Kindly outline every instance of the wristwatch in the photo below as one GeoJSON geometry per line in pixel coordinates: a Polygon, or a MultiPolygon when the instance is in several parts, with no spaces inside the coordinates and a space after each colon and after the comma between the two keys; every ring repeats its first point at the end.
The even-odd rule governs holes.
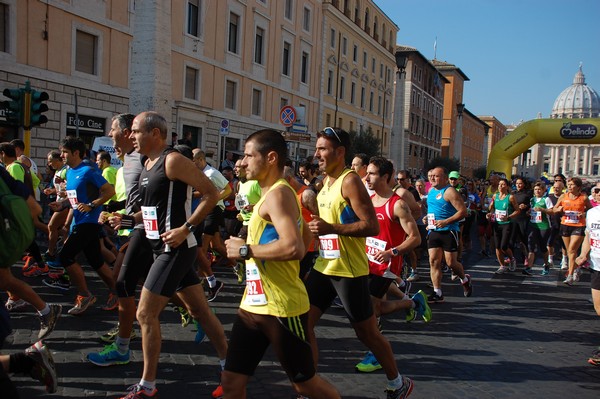
{"type": "Polygon", "coordinates": [[[190,233],[194,233],[196,231],[197,227],[197,226],[190,223],[186,221],[185,223],[185,227],[187,228],[190,233]]]}
{"type": "Polygon", "coordinates": [[[396,247],[392,247],[391,252],[394,257],[399,256],[400,253],[399,252],[397,248],[396,247]]]}
{"type": "Polygon", "coordinates": [[[85,204],[92,209],[95,209],[96,207],[96,205],[92,202],[85,204]]]}
{"type": "Polygon", "coordinates": [[[247,260],[250,258],[250,253],[249,246],[244,244],[245,245],[240,246],[239,250],[239,254],[242,259],[247,260]]]}

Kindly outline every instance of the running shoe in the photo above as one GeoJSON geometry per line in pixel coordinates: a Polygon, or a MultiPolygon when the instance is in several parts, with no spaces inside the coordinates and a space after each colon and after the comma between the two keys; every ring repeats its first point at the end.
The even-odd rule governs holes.
{"type": "Polygon", "coordinates": [[[561,261],[561,270],[568,270],[568,265],[567,258],[565,257],[563,257],[561,261]]]}
{"type": "Polygon", "coordinates": [[[22,271],[23,273],[29,270],[35,262],[32,256],[27,255],[22,258],[22,260],[25,262],[23,266],[22,267],[22,271]]]}
{"type": "Polygon", "coordinates": [[[345,307],[343,305],[340,298],[336,296],[333,300],[331,304],[332,309],[333,308],[337,308],[341,309],[345,307]]]}
{"type": "Polygon", "coordinates": [[[205,340],[206,336],[206,333],[198,322],[194,319],[193,318],[193,322],[197,330],[196,335],[194,341],[196,344],[200,344],[201,343],[205,340]]]}
{"type": "Polygon", "coordinates": [[[525,258],[524,261],[524,267],[526,268],[530,267],[529,266],[528,258],[525,258]]]}
{"type": "Polygon", "coordinates": [[[578,268],[575,268],[573,276],[573,281],[575,282],[579,282],[582,271],[580,267],[576,267],[578,268]]]}
{"type": "Polygon", "coordinates": [[[19,298],[15,296],[9,296],[9,297],[5,304],[5,307],[7,311],[11,312],[19,310],[25,308],[29,303],[23,299],[19,298]]]}
{"type": "Polygon", "coordinates": [[[188,326],[192,320],[193,320],[191,316],[188,312],[186,308],[181,307],[177,306],[174,310],[180,314],[181,320],[181,324],[182,328],[184,328],[188,326]]]}
{"type": "Polygon", "coordinates": [[[416,312],[415,308],[411,308],[406,311],[406,316],[405,318],[406,322],[411,322],[415,320],[417,316],[417,312],[416,312]]]}
{"type": "Polygon", "coordinates": [[[443,295],[439,295],[434,292],[428,297],[427,302],[431,304],[432,303],[442,303],[444,302],[444,298],[443,295]]]}
{"type": "Polygon", "coordinates": [[[545,263],[543,267],[543,269],[541,273],[542,276],[548,276],[550,272],[550,267],[548,263],[545,263]]]}
{"type": "Polygon", "coordinates": [[[461,283],[462,286],[464,291],[463,293],[465,297],[469,297],[471,296],[473,291],[472,280],[471,276],[469,274],[465,274],[464,282],[461,283]]]}
{"type": "Polygon", "coordinates": [[[69,290],[70,288],[70,280],[68,276],[67,275],[63,275],[56,279],[49,278],[47,279],[43,279],[41,282],[47,286],[65,291],[69,290]]]}
{"type": "Polygon", "coordinates": [[[62,276],[65,275],[65,271],[64,268],[59,268],[61,269],[53,269],[48,272],[48,277],[51,279],[58,279],[62,276]]]}
{"type": "Polygon", "coordinates": [[[419,279],[419,273],[414,270],[412,270],[409,276],[406,281],[408,282],[412,282],[420,280],[419,279]]]}
{"type": "Polygon", "coordinates": [[[385,391],[387,395],[387,399],[405,399],[411,394],[414,387],[414,383],[410,378],[403,376],[402,381],[403,383],[401,387],[395,390],[387,388],[385,391]]]}
{"type": "Polygon", "coordinates": [[[119,365],[128,364],[130,360],[130,350],[128,349],[126,353],[123,354],[119,352],[116,343],[112,343],[112,344],[105,346],[103,350],[98,353],[89,353],[87,356],[88,361],[98,366],[103,366],[119,365]]]}
{"type": "Polygon", "coordinates": [[[573,285],[573,277],[572,275],[568,275],[563,282],[565,284],[570,286],[573,285]]]}
{"type": "Polygon", "coordinates": [[[517,264],[516,260],[513,256],[510,260],[509,271],[514,272],[516,270],[517,264]]]}
{"type": "Polygon", "coordinates": [[[495,272],[495,274],[503,274],[509,271],[508,267],[504,266],[500,266],[495,272]]]}
{"type": "Polygon", "coordinates": [[[154,398],[158,398],[157,390],[155,387],[151,394],[148,394],[144,388],[144,387],[138,384],[130,386],[127,390],[130,392],[125,396],[124,396],[119,399],[135,399],[154,398]]]}
{"type": "MultiPolygon", "coordinates": [[[[100,335],[100,340],[107,343],[111,343],[115,341],[117,336],[118,336],[119,330],[119,326],[117,323],[117,325],[106,333],[101,336],[100,335]]],[[[133,339],[137,337],[137,334],[134,328],[132,328],[131,333],[129,339],[133,339]]]]}
{"type": "Polygon", "coordinates": [[[454,281],[460,277],[453,272],[455,271],[452,271],[451,274],[451,281],[454,281]]]}
{"type": "Polygon", "coordinates": [[[117,295],[113,293],[109,293],[109,296],[106,305],[102,307],[102,310],[109,311],[115,310],[118,309],[118,305],[119,305],[118,301],[118,297],[117,295]]]}
{"type": "Polygon", "coordinates": [[[238,262],[234,269],[235,272],[237,277],[237,281],[239,285],[242,285],[244,281],[245,275],[245,263],[241,262],[238,262]]]}
{"type": "Polygon", "coordinates": [[[361,372],[369,373],[377,370],[382,369],[382,367],[375,357],[373,353],[369,351],[365,356],[362,361],[358,363],[355,367],[356,371],[361,372]]]}
{"type": "Polygon", "coordinates": [[[530,267],[526,267],[522,270],[522,274],[525,275],[530,276],[534,273],[532,273],[532,268],[530,267]]]}
{"type": "Polygon", "coordinates": [[[588,359],[588,363],[595,366],[600,366],[600,347],[596,349],[588,359]]]}
{"type": "Polygon", "coordinates": [[[422,317],[425,322],[429,322],[432,317],[432,312],[427,302],[427,298],[425,294],[421,289],[414,295],[413,295],[412,299],[415,303],[415,309],[418,314],[422,317]]]}
{"type": "Polygon", "coordinates": [[[27,270],[23,271],[23,275],[26,277],[35,277],[45,275],[47,275],[49,271],[49,267],[45,264],[43,268],[38,266],[38,264],[34,262],[27,270]]]}
{"type": "Polygon", "coordinates": [[[79,315],[85,312],[88,308],[88,307],[96,302],[96,297],[91,294],[88,296],[77,295],[74,306],[68,310],[68,314],[75,315],[79,315]]]}
{"type": "Polygon", "coordinates": [[[217,281],[215,287],[209,288],[209,293],[207,297],[207,301],[210,302],[214,301],[219,293],[222,289],[224,287],[224,283],[220,281],[217,281]]]}
{"type": "Polygon", "coordinates": [[[43,343],[42,341],[39,341],[34,344],[25,350],[25,354],[35,362],[30,372],[30,376],[44,384],[48,393],[55,393],[57,389],[57,378],[55,365],[51,354],[47,347],[43,343]]]}
{"type": "Polygon", "coordinates": [[[223,389],[221,384],[219,384],[217,388],[211,393],[212,398],[217,399],[221,399],[223,396],[223,389]]]}
{"type": "Polygon", "coordinates": [[[63,269],[63,265],[62,264],[58,258],[54,259],[56,260],[46,262],[48,266],[52,269],[63,269]]]}
{"type": "Polygon", "coordinates": [[[62,313],[62,305],[58,304],[49,304],[50,312],[46,315],[40,316],[40,330],[38,334],[38,340],[42,341],[41,340],[48,337],[52,332],[58,319],[59,319],[62,313]]]}

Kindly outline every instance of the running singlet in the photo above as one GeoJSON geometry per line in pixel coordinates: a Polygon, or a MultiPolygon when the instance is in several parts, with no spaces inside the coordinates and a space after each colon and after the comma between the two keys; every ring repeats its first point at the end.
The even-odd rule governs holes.
{"type": "Polygon", "coordinates": [[[591,250],[590,251],[590,268],[599,272],[600,272],[600,207],[595,207],[588,210],[587,215],[586,222],[586,226],[589,237],[591,250]]]}
{"type": "Polygon", "coordinates": [[[574,199],[570,199],[570,194],[566,193],[562,201],[562,209],[564,214],[561,219],[561,224],[569,226],[581,227],[586,225],[585,214],[585,202],[586,196],[581,193],[574,199]],[[580,212],[583,216],[578,216],[580,212]]]}
{"type": "Polygon", "coordinates": [[[82,162],[77,166],[73,168],[69,168],[66,173],[66,188],[67,196],[73,210],[73,219],[75,225],[87,223],[92,223],[97,224],[99,216],[102,211],[102,206],[97,206],[89,212],[81,212],[76,209],[79,203],[87,204],[99,197],[99,188],[108,182],[102,176],[99,169],[89,166],[82,162]]]}
{"type": "Polygon", "coordinates": [[[395,278],[401,274],[403,256],[391,256],[389,263],[378,263],[373,259],[373,255],[379,250],[386,250],[399,245],[406,239],[406,233],[398,222],[394,220],[393,212],[395,204],[401,197],[394,193],[383,206],[375,207],[376,214],[380,227],[380,231],[378,235],[374,237],[368,237],[366,240],[366,252],[369,259],[369,273],[388,278],[395,278]]]}
{"type": "MultiPolygon", "coordinates": [[[[450,187],[449,185],[439,190],[433,187],[432,186],[427,196],[428,216],[428,227],[432,226],[435,222],[435,220],[445,220],[457,213],[457,211],[452,204],[444,199],[445,191],[450,187]]],[[[451,223],[442,228],[435,228],[436,231],[459,231],[459,223],[458,222],[451,223]]]]}
{"type": "Polygon", "coordinates": [[[530,224],[535,228],[541,230],[545,230],[550,228],[550,223],[547,215],[541,211],[535,211],[534,208],[548,209],[552,208],[552,204],[550,200],[546,197],[537,198],[535,196],[530,199],[530,224]]]}
{"type": "MultiPolygon", "coordinates": [[[[183,225],[191,215],[191,209],[192,187],[180,181],[173,181],[166,176],[165,161],[168,154],[176,150],[166,148],[151,169],[143,168],[140,175],[140,193],[142,201],[142,214],[146,235],[154,251],[163,252],[170,252],[170,247],[164,244],[160,234],[183,225]]],[[[190,248],[197,245],[194,234],[190,233],[181,245],[190,248]]]]}
{"type": "MultiPolygon", "coordinates": [[[[278,261],[262,260],[251,257],[246,263],[246,288],[239,308],[251,313],[281,317],[294,317],[308,312],[309,308],[308,296],[304,284],[299,277],[300,266],[298,260],[278,261]]],[[[259,210],[265,200],[266,194],[256,204],[248,226],[247,245],[262,245],[278,240],[279,236],[272,223],[262,218],[259,214],[259,210]]],[[[280,179],[271,187],[270,191],[280,186],[295,192],[284,179],[280,179]]],[[[297,222],[300,226],[303,222],[298,201],[297,204],[299,215],[297,222]]]]}
{"type": "MultiPolygon", "coordinates": [[[[335,234],[319,236],[320,253],[313,268],[326,275],[344,277],[357,277],[368,275],[369,270],[367,256],[365,252],[366,241],[364,237],[357,237],[339,236],[335,234]]],[[[346,168],[330,187],[328,176],[325,180],[323,186],[317,197],[320,216],[325,222],[332,224],[349,224],[359,220],[351,207],[342,196],[342,183],[347,174],[356,172],[346,168]]]]}
{"type": "Polygon", "coordinates": [[[508,217],[514,210],[512,204],[510,201],[510,194],[508,194],[502,199],[499,198],[501,192],[497,192],[494,196],[494,202],[493,200],[494,208],[494,216],[497,223],[501,225],[511,223],[508,217]]]}
{"type": "Polygon", "coordinates": [[[243,220],[243,225],[247,225],[252,215],[252,211],[247,211],[243,209],[245,206],[257,203],[261,197],[261,188],[256,180],[248,180],[242,183],[240,180],[238,192],[235,199],[235,207],[239,210],[243,220]]]}

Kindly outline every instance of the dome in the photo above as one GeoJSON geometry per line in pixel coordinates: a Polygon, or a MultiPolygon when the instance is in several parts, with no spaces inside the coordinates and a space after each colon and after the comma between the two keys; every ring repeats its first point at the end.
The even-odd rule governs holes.
{"type": "Polygon", "coordinates": [[[556,99],[551,114],[551,118],[585,118],[600,117],[600,97],[596,91],[585,84],[585,77],[582,71],[582,65],[580,64],[578,72],[575,75],[572,85],[565,89],[556,99]]]}

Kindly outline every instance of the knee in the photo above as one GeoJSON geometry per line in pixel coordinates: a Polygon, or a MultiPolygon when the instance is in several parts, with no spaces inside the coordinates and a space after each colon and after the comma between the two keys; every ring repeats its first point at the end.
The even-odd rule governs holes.
{"type": "Polygon", "coordinates": [[[158,319],[153,313],[148,311],[148,309],[142,306],[137,308],[138,309],[136,313],[136,318],[140,324],[142,324],[146,325],[151,324],[154,320],[158,320],[158,319]]]}

